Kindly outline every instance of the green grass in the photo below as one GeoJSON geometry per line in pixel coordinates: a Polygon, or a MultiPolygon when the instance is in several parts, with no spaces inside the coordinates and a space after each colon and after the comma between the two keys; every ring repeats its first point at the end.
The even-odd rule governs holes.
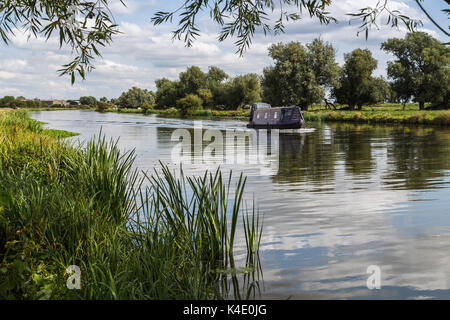
{"type": "Polygon", "coordinates": [[[56,138],[66,138],[76,136],[80,134],[63,130],[49,129],[43,129],[42,132],[42,134],[56,138]]]}
{"type": "MultiPolygon", "coordinates": [[[[404,106],[401,104],[382,104],[370,106],[365,106],[360,110],[346,110],[346,106],[339,106],[335,109],[322,105],[314,105],[309,107],[307,111],[303,111],[304,117],[307,122],[317,121],[340,122],[373,123],[436,125],[446,126],[450,125],[450,111],[426,109],[427,110],[419,110],[418,104],[414,103],[409,103],[404,106]]],[[[249,110],[242,109],[222,111],[216,110],[197,110],[189,117],[196,118],[229,118],[247,120],[249,115],[249,110]]],[[[164,110],[150,110],[147,114],[157,114],[170,117],[182,117],[181,113],[174,108],[164,110]]],[[[124,113],[142,113],[142,110],[132,109],[120,109],[118,110],[108,110],[108,111],[124,113]]]]}
{"type": "Polygon", "coordinates": [[[198,177],[185,177],[182,170],[177,173],[162,165],[153,172],[140,175],[134,168],[135,155],[133,151],[120,153],[116,142],[99,137],[91,141],[84,147],[75,147],[67,142],[44,133],[39,122],[27,118],[26,113],[12,112],[0,117],[0,299],[201,299],[248,298],[257,293],[259,269],[258,249],[262,230],[258,213],[242,209],[245,178],[241,175],[236,183],[229,177],[223,177],[220,171],[208,172],[198,177]],[[74,264],[81,268],[81,290],[69,290],[66,286],[68,275],[65,268],[74,264]],[[238,236],[244,241],[247,258],[238,265],[235,260],[235,243],[238,236]]]}
{"type": "Polygon", "coordinates": [[[426,110],[420,111],[413,106],[408,106],[404,111],[401,107],[391,106],[383,106],[379,107],[363,107],[362,111],[338,110],[334,111],[326,110],[312,110],[304,111],[303,114],[306,121],[346,122],[367,123],[378,123],[426,125],[437,125],[446,126],[450,125],[450,111],[440,110],[426,110]]]}
{"type": "MultiPolygon", "coordinates": [[[[238,110],[222,111],[216,110],[203,109],[199,110],[195,110],[190,117],[216,118],[248,118],[249,110],[238,110]]],[[[146,111],[146,115],[155,114],[166,116],[183,117],[180,111],[174,108],[170,108],[162,110],[156,109],[151,109],[146,111]]],[[[143,110],[135,109],[109,109],[105,112],[123,113],[132,114],[141,114],[145,112],[143,110]]]]}
{"type": "MultiPolygon", "coordinates": [[[[345,106],[337,106],[336,109],[322,105],[314,105],[309,107],[307,111],[303,111],[304,117],[307,122],[317,121],[338,122],[373,123],[400,124],[427,125],[450,126],[450,111],[429,109],[430,105],[425,106],[429,108],[425,110],[419,110],[418,104],[414,103],[409,103],[404,106],[401,104],[382,104],[370,106],[365,106],[360,110],[347,110],[345,106]]],[[[194,111],[190,118],[226,119],[226,118],[247,120],[249,115],[249,110],[243,109],[222,111],[202,109],[194,111]]],[[[155,114],[168,117],[184,117],[176,108],[170,108],[165,110],[150,109],[146,111],[137,109],[109,109],[104,112],[126,113],[155,114]]],[[[71,136],[61,134],[62,137],[71,136]]]]}

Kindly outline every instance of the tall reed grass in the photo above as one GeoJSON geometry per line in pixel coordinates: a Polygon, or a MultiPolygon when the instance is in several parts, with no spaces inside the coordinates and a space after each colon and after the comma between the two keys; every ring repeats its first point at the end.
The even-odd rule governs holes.
{"type": "Polygon", "coordinates": [[[246,179],[241,175],[235,185],[231,176],[224,178],[220,170],[206,173],[199,177],[186,177],[181,169],[178,175],[162,164],[153,172],[140,175],[134,167],[135,155],[133,151],[121,153],[115,141],[107,141],[101,135],[80,148],[43,134],[38,125],[28,122],[26,114],[10,114],[8,119],[0,119],[0,139],[4,142],[0,146],[0,298],[7,299],[205,299],[248,298],[256,296],[259,288],[260,268],[258,252],[262,228],[258,213],[254,209],[245,211],[242,206],[246,179]],[[66,286],[68,275],[65,271],[72,264],[81,268],[81,290],[69,290],[66,286]],[[246,259],[236,260],[236,249],[246,253],[246,259]],[[236,248],[236,238],[243,242],[236,248]],[[16,134],[10,134],[13,127],[16,134]]]}

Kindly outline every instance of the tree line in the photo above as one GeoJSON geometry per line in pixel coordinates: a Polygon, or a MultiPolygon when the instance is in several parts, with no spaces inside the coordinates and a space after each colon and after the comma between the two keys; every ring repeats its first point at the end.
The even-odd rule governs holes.
{"type": "Polygon", "coordinates": [[[205,73],[199,67],[193,66],[179,74],[179,79],[174,81],[164,78],[156,80],[156,93],[148,92],[133,87],[114,102],[121,107],[139,107],[145,104],[149,104],[159,109],[175,107],[186,113],[200,108],[226,110],[233,110],[261,99],[275,106],[290,105],[297,105],[306,110],[313,104],[323,102],[343,105],[347,105],[349,109],[361,109],[363,105],[389,102],[394,103],[405,103],[411,101],[419,103],[420,109],[424,109],[426,102],[444,108],[449,108],[450,89],[450,49],[427,33],[416,32],[407,34],[403,39],[393,38],[381,43],[381,50],[394,55],[394,60],[388,62],[387,71],[388,78],[373,76],[378,64],[369,49],[356,49],[344,55],[344,64],[341,68],[336,61],[336,52],[332,45],[320,39],[316,39],[305,45],[299,42],[273,44],[269,49],[269,56],[273,59],[274,65],[264,68],[262,75],[248,74],[231,78],[224,71],[217,67],[212,67],[205,73]]]}
{"type": "Polygon", "coordinates": [[[314,103],[327,102],[327,95],[336,104],[347,105],[351,109],[361,109],[363,105],[387,102],[405,103],[411,101],[419,103],[420,109],[424,109],[425,103],[431,103],[437,106],[448,108],[450,95],[450,49],[428,34],[422,32],[408,33],[404,39],[392,38],[380,44],[382,50],[393,55],[396,59],[388,62],[387,73],[389,82],[382,77],[375,77],[373,73],[379,64],[368,49],[356,49],[344,55],[344,65],[340,68],[335,60],[335,51],[332,45],[319,39],[313,41],[305,46],[298,42],[272,45],[269,50],[269,55],[275,62],[274,66],[264,68],[262,80],[263,96],[265,100],[274,105],[296,104],[305,109],[314,103]]]}
{"type": "MultiPolygon", "coordinates": [[[[177,80],[162,78],[156,80],[156,92],[134,87],[122,93],[120,97],[109,101],[105,96],[99,100],[91,96],[80,98],[80,104],[95,106],[100,109],[106,109],[114,105],[120,108],[166,109],[174,107],[186,115],[200,109],[235,110],[251,103],[262,100],[274,106],[297,105],[306,110],[314,103],[327,103],[345,105],[350,109],[361,109],[363,105],[389,102],[396,103],[417,102],[422,110],[427,102],[442,108],[449,108],[450,89],[450,49],[427,33],[417,32],[407,34],[404,39],[393,38],[381,43],[381,50],[394,55],[394,60],[388,62],[387,71],[388,79],[374,76],[378,63],[369,49],[356,49],[344,55],[344,63],[341,68],[336,61],[336,51],[332,45],[320,39],[316,39],[305,45],[299,42],[273,44],[268,50],[274,64],[265,68],[261,76],[254,73],[231,77],[222,69],[211,65],[206,73],[195,65],[180,73],[177,80]]],[[[0,107],[11,101],[11,97],[0,98],[0,107]]],[[[32,101],[27,103],[37,104],[32,101]]]]}

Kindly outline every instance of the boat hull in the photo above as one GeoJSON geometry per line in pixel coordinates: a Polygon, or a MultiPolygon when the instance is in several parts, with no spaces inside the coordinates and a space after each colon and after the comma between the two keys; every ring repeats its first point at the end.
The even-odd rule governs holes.
{"type": "Polygon", "coordinates": [[[298,106],[294,106],[294,107],[262,108],[257,109],[252,107],[250,114],[250,120],[246,128],[261,129],[297,129],[302,128],[305,122],[300,108],[298,106]]]}
{"type": "Polygon", "coordinates": [[[284,124],[247,124],[247,128],[258,129],[299,129],[303,127],[303,123],[299,122],[300,123],[284,124]]]}

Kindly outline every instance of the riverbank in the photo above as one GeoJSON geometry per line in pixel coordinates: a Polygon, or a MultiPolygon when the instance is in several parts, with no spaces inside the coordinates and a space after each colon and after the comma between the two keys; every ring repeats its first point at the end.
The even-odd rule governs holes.
{"type": "MultiPolygon", "coordinates": [[[[245,119],[248,119],[249,110],[231,110],[227,111],[213,110],[205,110],[204,109],[195,111],[188,117],[222,118],[245,119]]],[[[102,110],[102,112],[125,113],[142,114],[146,115],[157,114],[162,116],[173,117],[183,117],[183,114],[178,110],[174,108],[164,109],[166,110],[152,109],[145,110],[139,109],[111,109],[102,110]]]]}
{"type": "Polygon", "coordinates": [[[233,287],[220,285],[225,281],[238,281],[242,277],[247,277],[258,268],[257,256],[260,231],[258,215],[254,212],[242,215],[241,202],[246,180],[241,176],[235,192],[227,196],[228,181],[220,172],[208,174],[201,178],[177,177],[163,165],[151,176],[141,178],[134,166],[135,152],[120,153],[114,140],[109,142],[100,137],[89,142],[84,148],[76,147],[61,139],[62,135],[42,128],[42,124],[29,118],[25,111],[10,111],[0,116],[0,299],[212,299],[241,298],[242,291],[233,292],[233,287]],[[242,266],[236,265],[233,252],[235,235],[240,224],[246,239],[247,263],[242,266]],[[193,194],[188,192],[187,187],[198,191],[193,194]],[[245,274],[239,271],[239,267],[245,267],[245,274]],[[228,208],[228,202],[234,203],[233,208],[228,208]]]}
{"type": "MultiPolygon", "coordinates": [[[[408,104],[404,106],[400,104],[395,104],[389,105],[386,104],[368,107],[363,107],[362,110],[347,110],[337,106],[336,110],[332,110],[323,105],[318,105],[310,107],[307,111],[303,111],[305,121],[341,122],[362,123],[402,124],[427,125],[450,126],[450,111],[446,110],[419,110],[418,104],[408,104]]],[[[197,110],[190,117],[195,117],[212,119],[229,118],[243,120],[248,120],[249,110],[224,111],[210,110],[197,110]]],[[[107,112],[130,113],[157,114],[170,117],[171,116],[180,117],[183,115],[177,110],[172,108],[165,110],[148,110],[144,113],[144,110],[132,109],[125,109],[107,110],[107,112]]]]}
{"type": "MultiPolygon", "coordinates": [[[[348,110],[340,105],[333,109],[324,105],[315,105],[310,107],[307,111],[303,111],[304,118],[308,122],[316,121],[331,122],[366,123],[425,125],[450,126],[450,110],[434,110],[430,109],[420,110],[418,104],[411,103],[404,106],[401,104],[385,104],[373,106],[366,106],[359,110],[348,110]]],[[[225,119],[248,120],[249,113],[249,109],[241,109],[237,110],[224,111],[214,110],[197,110],[187,117],[208,119],[225,119]]],[[[139,109],[122,109],[112,108],[100,111],[93,108],[89,109],[101,112],[126,113],[149,115],[155,114],[166,117],[173,117],[182,118],[187,116],[182,115],[180,111],[174,108],[164,109],[166,110],[150,109],[145,110],[139,109]]],[[[29,110],[33,111],[77,110],[77,108],[39,108],[29,110]]],[[[86,108],[81,109],[86,110],[86,108]]]]}
{"type": "Polygon", "coordinates": [[[303,114],[306,121],[343,122],[377,124],[398,124],[425,125],[450,126],[450,111],[422,111],[418,112],[414,111],[399,111],[365,110],[363,111],[320,111],[304,112],[303,114]]]}

